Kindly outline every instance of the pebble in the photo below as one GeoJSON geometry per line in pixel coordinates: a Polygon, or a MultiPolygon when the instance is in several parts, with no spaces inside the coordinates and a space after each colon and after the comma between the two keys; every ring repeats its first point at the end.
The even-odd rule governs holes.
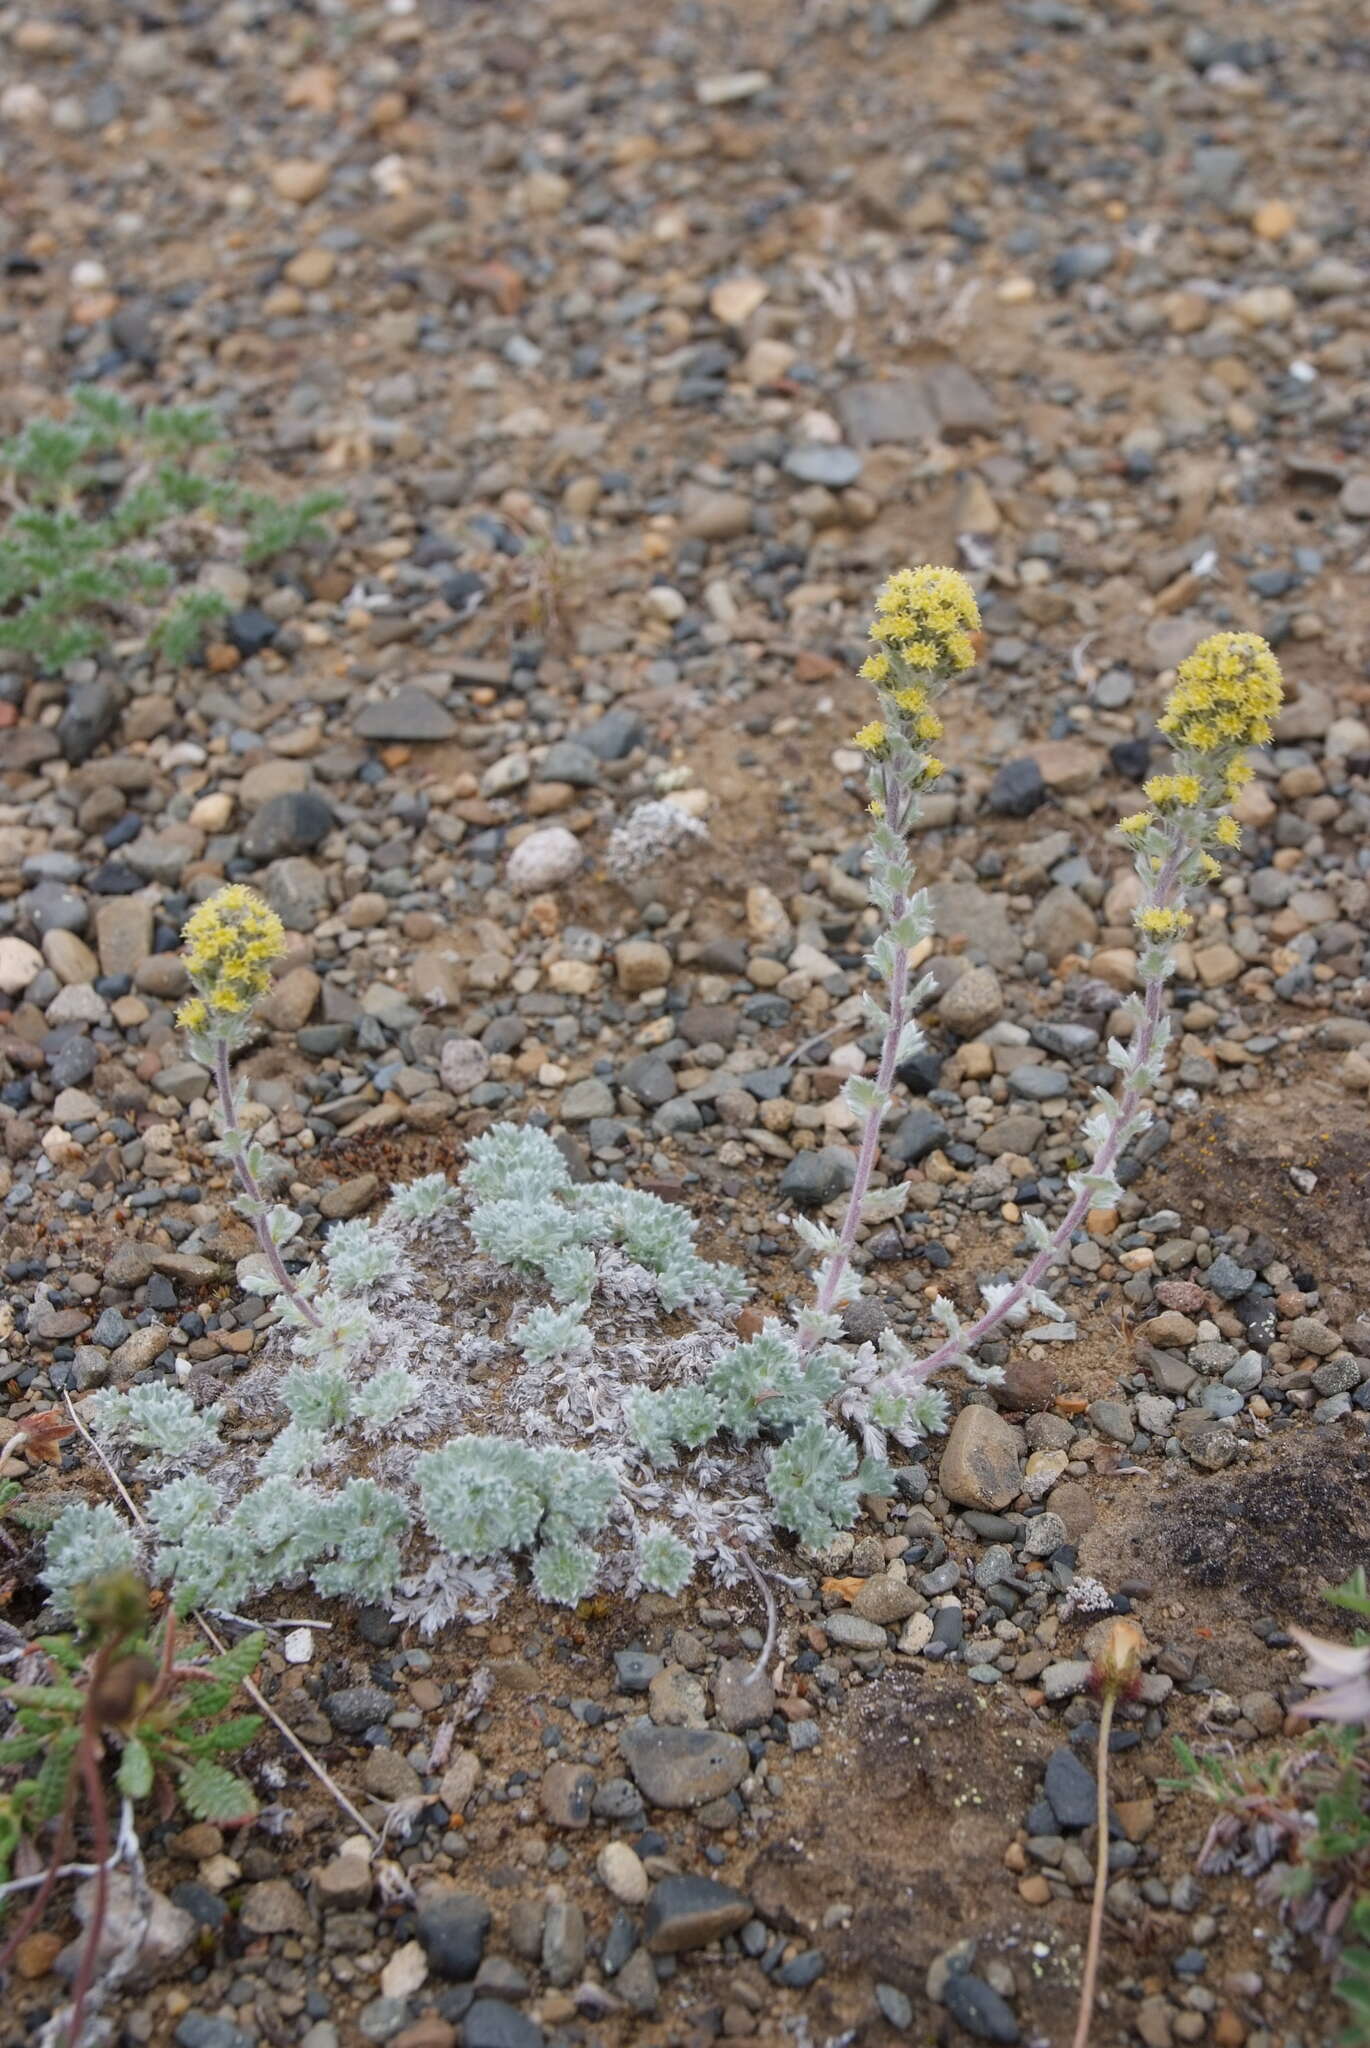
{"type": "Polygon", "coordinates": [[[433,1974],[449,1981],[467,1981],[474,1978],[481,1961],[491,1921],[490,1909],[479,1897],[455,1891],[435,1894],[420,1900],[416,1921],[416,1935],[433,1974]]]}
{"type": "Polygon", "coordinates": [[[973,1404],[962,1409],[956,1418],[941,1457],[938,1482],[948,1499],[965,1508],[994,1509],[1004,1507],[1017,1495],[1021,1486],[1018,1434],[992,1409],[973,1404]]]}
{"type": "Polygon", "coordinates": [[[520,895],[534,895],[568,882],[582,866],[583,854],[579,842],[571,832],[560,826],[551,826],[534,831],[521,841],[508,860],[508,885],[520,895]]]}
{"type": "Polygon", "coordinates": [[[746,1896],[714,1880],[690,1874],[662,1878],[651,1889],[643,1919],[643,1942],[652,1955],[669,1955],[704,1946],[737,1929],[752,1917],[752,1903],[746,1896]]]}
{"type": "Polygon", "coordinates": [[[651,1806],[675,1809],[694,1808],[722,1796],[740,1784],[751,1765],[746,1746],[736,1735],[704,1729],[655,1726],[647,1719],[632,1721],[620,1733],[619,1742],[633,1779],[651,1806]]]}

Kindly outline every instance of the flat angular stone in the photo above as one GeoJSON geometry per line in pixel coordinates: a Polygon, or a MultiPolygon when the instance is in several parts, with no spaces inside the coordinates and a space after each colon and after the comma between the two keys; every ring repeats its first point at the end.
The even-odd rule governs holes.
{"type": "Polygon", "coordinates": [[[692,1874],[663,1878],[651,1889],[643,1919],[644,1946],[651,1954],[673,1954],[707,1945],[742,1926],[752,1915],[752,1902],[744,1895],[713,1880],[692,1874]]]}
{"type": "Polygon", "coordinates": [[[413,684],[400,688],[389,698],[364,706],[353,720],[353,731],[358,737],[385,742],[433,743],[449,739],[457,730],[456,720],[428,691],[413,684]]]}

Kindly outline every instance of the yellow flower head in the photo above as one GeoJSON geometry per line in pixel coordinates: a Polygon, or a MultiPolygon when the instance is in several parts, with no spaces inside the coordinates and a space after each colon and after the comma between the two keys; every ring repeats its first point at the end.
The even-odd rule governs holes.
{"type": "Polygon", "coordinates": [[[1178,669],[1176,683],[1158,724],[1177,749],[1205,753],[1269,743],[1272,736],[1272,721],[1283,699],[1281,670],[1266,641],[1256,634],[1227,632],[1208,637],[1178,669]]]}
{"type": "Polygon", "coordinates": [[[186,999],[176,1013],[176,1022],[183,1029],[192,1034],[200,1035],[208,1032],[211,1022],[209,1010],[203,999],[197,996],[186,999]]]}
{"type": "MultiPolygon", "coordinates": [[[[971,636],[980,628],[980,613],[973,589],[961,572],[929,565],[903,569],[889,577],[877,595],[871,636],[878,646],[893,653],[905,672],[956,674],[974,665],[975,647],[971,636]]],[[[880,683],[884,677],[869,678],[880,683]]]]}
{"type": "Polygon", "coordinates": [[[1144,785],[1144,793],[1151,802],[1163,808],[1188,808],[1198,804],[1202,796],[1202,786],[1198,777],[1190,774],[1167,774],[1150,778],[1144,785]]]}
{"type": "Polygon", "coordinates": [[[933,756],[926,756],[921,765],[922,780],[927,783],[937,779],[944,773],[944,762],[933,756]]]}
{"type": "Polygon", "coordinates": [[[1120,820],[1118,830],[1128,837],[1141,836],[1154,822],[1154,812],[1142,811],[1127,816],[1120,820]]]}
{"type": "Polygon", "coordinates": [[[1135,911],[1133,920],[1138,929],[1150,938],[1167,939],[1176,937],[1183,931],[1190,921],[1187,913],[1181,910],[1152,906],[1135,911]]]}
{"type": "Polygon", "coordinates": [[[1215,837],[1218,843],[1229,848],[1239,848],[1241,843],[1241,828],[1235,817],[1225,814],[1219,819],[1215,828],[1215,837]]]}
{"type": "Polygon", "coordinates": [[[872,721],[860,728],[852,737],[852,744],[869,755],[875,756],[884,748],[888,737],[885,725],[879,721],[872,721]]]}
{"type": "Polygon", "coordinates": [[[285,952],[285,931],[278,916],[257,893],[240,883],[224,887],[194,911],[183,929],[185,968],[199,994],[182,1008],[181,1021],[191,1032],[213,1032],[216,1023],[231,1024],[243,1019],[270,988],[270,965],[285,952]]]}

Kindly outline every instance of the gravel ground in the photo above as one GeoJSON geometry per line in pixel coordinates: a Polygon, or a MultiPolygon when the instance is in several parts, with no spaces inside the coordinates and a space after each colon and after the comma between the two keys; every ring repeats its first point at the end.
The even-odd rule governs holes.
{"type": "MultiPolygon", "coordinates": [[[[1287,1633],[1366,1552],[1370,826],[1370,236],[1362,207],[1370,43],[1354,0],[1272,8],[1238,1],[685,5],[646,25],[601,4],[124,10],[81,1],[53,17],[0,9],[1,426],[56,410],[77,380],[218,409],[254,482],[345,494],[333,544],[247,577],[206,528],[187,545],[233,611],[199,667],[149,667],[119,621],[107,656],[51,681],[0,673],[0,1186],[5,1220],[4,1394],[14,1420],[86,1388],[175,1373],[226,1397],[267,1336],[265,1305],[240,1296],[203,1075],[177,1041],[178,926],[225,876],[260,887],[286,920],[292,949],[243,1070],[312,1233],[369,1208],[391,1176],[448,1166],[494,1115],[544,1118],[584,1170],[679,1194],[769,1304],[796,1286],[783,1210],[835,1201],[851,1172],[840,1082],[860,1057],[862,776],[845,738],[865,710],[854,670],[873,584],[906,559],[957,561],[983,589],[984,660],[956,695],[919,857],[939,914],[931,1040],[883,1163],[914,1182],[906,1218],[870,1243],[879,1313],[921,1329],[933,1281],[961,1299],[1014,1262],[1023,1214],[1054,1215],[1132,956],[1128,860],[1108,834],[1147,771],[1168,673],[1207,631],[1250,627],[1276,645],[1291,689],[1274,748],[1239,806],[1246,842],[1183,951],[1177,1052],[1120,1210],[1073,1245],[1062,1287],[1074,1337],[1015,1336],[995,1402],[977,1395],[878,1522],[796,1570],[779,1688],[743,1679],[760,1641],[753,1601],[689,1595],[568,1622],[526,1603],[425,1649],[377,1615],[338,1624],[307,1666],[273,1652],[269,1688],[373,1817],[395,1808],[389,1891],[280,1758],[275,1831],[161,1830],[153,1874],[185,1918],[121,2038],[142,2044],[529,2048],[550,2041],[1064,2040],[1085,1924],[1092,1822],[1087,1579],[1139,1614],[1152,1644],[1143,1699],[1123,1722],[1104,2042],[1310,2048],[1333,2031],[1325,1969],[1283,1946],[1249,1879],[1193,1876],[1206,1818],[1160,1792],[1175,1731],[1258,1747],[1280,1733],[1299,1669],[1287,1633]],[[900,1749],[918,1713],[938,1762],[910,1780],[900,1749]]],[[[64,1926],[21,1960],[25,2028],[37,2032],[64,1926]]]]}

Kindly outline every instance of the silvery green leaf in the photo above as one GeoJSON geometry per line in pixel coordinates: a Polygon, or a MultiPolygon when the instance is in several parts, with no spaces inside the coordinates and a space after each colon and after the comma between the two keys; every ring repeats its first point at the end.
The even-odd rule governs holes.
{"type": "Polygon", "coordinates": [[[813,1221],[808,1217],[796,1214],[792,1219],[792,1225],[795,1231],[810,1248],[824,1257],[837,1249],[839,1242],[838,1235],[830,1224],[813,1221]]]}
{"type": "Polygon", "coordinates": [[[863,991],[861,997],[861,1007],[863,1015],[868,1024],[883,1033],[889,1029],[891,1019],[887,1009],[868,991],[863,991]]]}
{"type": "Polygon", "coordinates": [[[1139,967],[1143,979],[1147,981],[1169,979],[1176,973],[1177,964],[1173,952],[1152,945],[1141,956],[1139,967]]]}
{"type": "Polygon", "coordinates": [[[303,1219],[289,1207],[277,1203],[266,1211],[264,1219],[268,1233],[273,1243],[279,1248],[286,1246],[296,1237],[303,1226],[303,1219]]]}
{"type": "Polygon", "coordinates": [[[887,934],[882,933],[866,956],[866,961],[872,972],[880,979],[887,982],[892,978],[899,952],[887,934]]]}
{"type": "Polygon", "coordinates": [[[1023,1300],[1050,1320],[1063,1323],[1068,1320],[1067,1312],[1049,1295],[1039,1288],[1034,1287],[1027,1290],[1023,1300]]]}
{"type": "Polygon", "coordinates": [[[913,911],[906,909],[901,915],[893,919],[888,928],[888,934],[893,944],[905,952],[910,950],[925,936],[921,920],[913,911]]]}
{"type": "Polygon", "coordinates": [[[936,1321],[951,1335],[959,1335],[961,1324],[958,1313],[953,1303],[946,1297],[936,1293],[931,1300],[930,1311],[936,1321]]]}
{"type": "Polygon", "coordinates": [[[881,1358],[893,1369],[900,1369],[906,1367],[912,1362],[910,1350],[891,1325],[887,1325],[880,1333],[877,1347],[881,1358]]]}
{"type": "Polygon", "coordinates": [[[844,1085],[842,1091],[842,1099],[854,1114],[863,1117],[875,1114],[882,1117],[889,1106],[889,1096],[874,1080],[858,1075],[850,1075],[844,1085]]]}
{"type": "Polygon", "coordinates": [[[906,1205],[910,1191],[909,1183],[899,1182],[885,1188],[869,1192],[863,1199],[861,1207],[862,1220],[873,1224],[886,1222],[902,1213],[906,1205]]]}
{"type": "Polygon", "coordinates": [[[949,1408],[948,1398],[943,1390],[929,1386],[916,1388],[909,1398],[908,1421],[920,1436],[947,1433],[949,1408]]]}
{"type": "Polygon", "coordinates": [[[909,1018],[902,1026],[896,1049],[896,1064],[902,1065],[926,1048],[926,1035],[916,1018],[909,1018]]]}
{"type": "Polygon", "coordinates": [[[1002,1384],[1004,1377],[1003,1369],[999,1366],[981,1364],[964,1357],[960,1362],[962,1370],[967,1378],[976,1384],[984,1386],[1002,1384]]]}
{"type": "Polygon", "coordinates": [[[1106,1056],[1110,1064],[1120,1072],[1126,1072],[1131,1064],[1133,1055],[1117,1038],[1112,1037],[1107,1041],[1106,1056]]]}
{"type": "Polygon", "coordinates": [[[795,1311],[795,1326],[799,1337],[818,1341],[833,1342],[840,1340],[843,1334],[841,1318],[834,1314],[821,1312],[814,1306],[806,1304],[795,1311]]]}
{"type": "Polygon", "coordinates": [[[1042,1251],[1049,1249],[1053,1241],[1052,1233],[1043,1219],[1033,1214],[1027,1214],[1022,1217],[1022,1226],[1029,1243],[1035,1250],[1042,1251]]]}

